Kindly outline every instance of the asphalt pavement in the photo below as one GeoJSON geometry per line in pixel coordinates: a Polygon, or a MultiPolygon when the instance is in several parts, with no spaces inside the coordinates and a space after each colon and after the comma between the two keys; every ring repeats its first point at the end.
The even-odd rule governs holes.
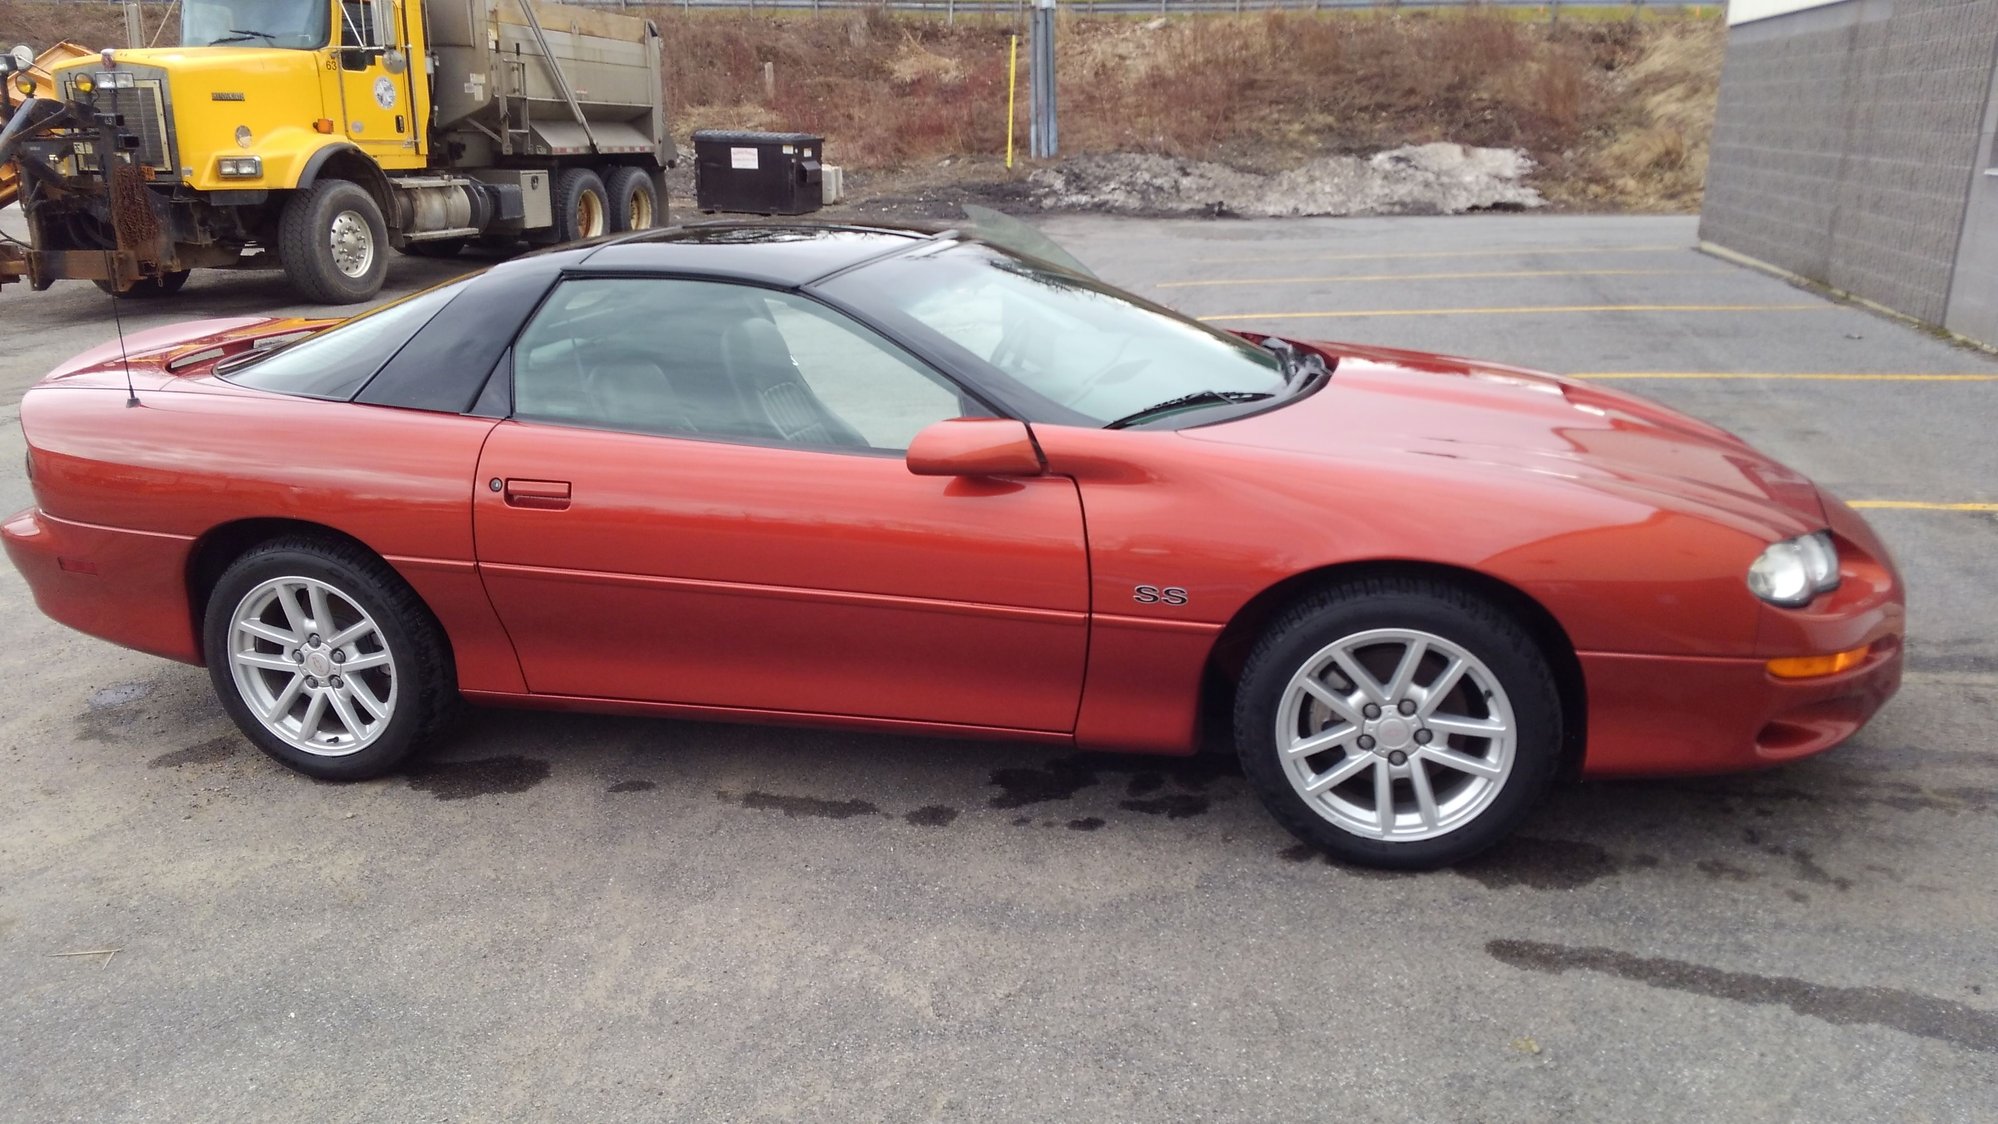
{"type": "MultiPolygon", "coordinates": [[[[1013,1120],[1978,1120],[1998,1109],[1998,759],[1983,708],[1997,702],[1998,360],[1695,251],[1691,218],[1534,216],[1344,220],[1148,221],[1066,216],[1041,225],[1107,278],[1222,324],[1438,350],[1605,378],[1730,428],[1871,510],[1911,586],[1910,674],[1902,693],[1857,740],[1828,755],[1754,777],[1567,787],[1501,849],[1459,871],[1399,876],[1335,867],[1303,852],[1264,816],[1227,759],[1111,758],[1028,746],[551,714],[479,712],[409,775],[358,785],[320,785],[278,768],[242,741],[211,697],[205,673],[85,639],[40,617],[10,566],[0,575],[0,1119],[24,1121],[1013,1120]]],[[[111,301],[84,283],[0,292],[0,512],[25,506],[19,395],[54,362],[112,336],[111,301]]],[[[124,327],[291,308],[273,275],[200,273],[175,301],[120,304],[124,327]]],[[[442,280],[464,265],[397,259],[394,291],[442,280]]]]}

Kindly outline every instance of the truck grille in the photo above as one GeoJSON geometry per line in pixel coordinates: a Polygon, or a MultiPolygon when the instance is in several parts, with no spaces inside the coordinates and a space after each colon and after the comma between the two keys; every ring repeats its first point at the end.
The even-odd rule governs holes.
{"type": "Polygon", "coordinates": [[[125,129],[139,138],[139,145],[134,155],[141,164],[167,172],[173,172],[172,153],[167,132],[162,81],[139,81],[133,87],[115,90],[117,110],[123,116],[125,129]]]}

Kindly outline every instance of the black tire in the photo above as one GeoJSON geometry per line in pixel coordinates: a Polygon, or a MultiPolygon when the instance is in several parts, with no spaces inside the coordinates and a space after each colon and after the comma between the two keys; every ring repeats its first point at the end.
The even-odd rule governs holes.
{"type": "Polygon", "coordinates": [[[603,181],[595,172],[585,168],[571,168],[560,173],[556,181],[554,202],[557,242],[566,243],[599,236],[610,231],[609,195],[603,181]]]}
{"type": "Polygon", "coordinates": [[[610,169],[605,178],[610,208],[610,230],[620,232],[651,229],[666,225],[666,214],[658,176],[642,168],[627,166],[610,169]]]}
{"type": "MultiPolygon", "coordinates": [[[[442,630],[415,592],[379,558],[351,544],[296,535],[271,541],[248,550],[228,567],[210,593],[204,620],[204,648],[213,687],[232,720],[257,748],[291,769],[325,780],[363,780],[390,772],[454,717],[458,704],[454,665],[442,630]],[[267,727],[252,708],[235,676],[230,647],[235,615],[245,598],[266,582],[283,577],[307,578],[323,583],[374,620],[394,683],[393,704],[379,731],[370,731],[363,747],[343,756],[325,756],[297,747],[267,727]]],[[[275,695],[281,671],[265,681],[275,695]]],[[[314,691],[330,687],[332,680],[314,681],[314,691]]],[[[299,695],[298,708],[309,706],[310,693],[299,695]]],[[[338,664],[319,669],[339,671],[338,664]]]]}
{"type": "MultiPolygon", "coordinates": [[[[1487,600],[1450,583],[1420,578],[1378,577],[1344,583],[1318,591],[1293,604],[1271,623],[1247,660],[1235,699],[1235,742],[1246,775],[1273,817],[1296,837],[1347,863],[1395,869],[1429,869],[1461,862],[1489,848],[1514,830],[1551,787],[1562,760],[1563,728],[1557,685],[1546,654],[1516,619],[1487,600]],[[1484,804],[1466,801],[1466,820],[1426,838],[1398,841],[1371,838],[1338,823],[1294,787],[1280,749],[1279,714],[1292,677],[1334,643],[1374,629],[1409,629],[1437,637],[1472,655],[1489,672],[1510,704],[1516,730],[1511,767],[1484,804]]],[[[1394,767],[1424,770],[1438,805],[1446,803],[1440,785],[1471,784],[1471,776],[1431,763],[1412,747],[1394,767]]],[[[1319,777],[1330,775],[1334,765],[1364,756],[1369,762],[1350,784],[1369,785],[1391,735],[1384,733],[1363,753],[1354,744],[1324,765],[1319,777]]],[[[1423,730],[1424,747],[1436,733],[1423,730]]]]}
{"type": "Polygon", "coordinates": [[[465,238],[448,238],[431,240],[408,242],[401,249],[405,255],[431,259],[450,259],[458,257],[469,242],[465,238]]]}
{"type": "Polygon", "coordinates": [[[303,298],[319,304],[349,304],[368,300],[379,293],[386,277],[389,240],[382,212],[371,194],[351,181],[326,179],[293,194],[284,206],[279,225],[278,253],[289,281],[303,298]],[[353,241],[350,248],[357,260],[345,268],[336,260],[331,238],[338,220],[353,241]]]}
{"type": "Polygon", "coordinates": [[[182,289],[190,278],[191,270],[181,270],[166,273],[157,278],[144,278],[137,281],[128,289],[121,293],[114,289],[110,282],[100,280],[92,282],[102,291],[124,299],[158,299],[173,295],[182,289]]]}

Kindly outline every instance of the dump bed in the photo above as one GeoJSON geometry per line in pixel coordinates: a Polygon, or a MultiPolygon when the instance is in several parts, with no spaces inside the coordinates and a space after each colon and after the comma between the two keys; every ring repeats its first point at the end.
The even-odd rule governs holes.
{"type": "Polygon", "coordinates": [[[651,21],[602,9],[522,0],[425,0],[431,47],[438,59],[434,93],[437,126],[473,151],[492,144],[500,156],[649,155],[663,164],[674,155],[663,109],[660,39],[651,21]]]}

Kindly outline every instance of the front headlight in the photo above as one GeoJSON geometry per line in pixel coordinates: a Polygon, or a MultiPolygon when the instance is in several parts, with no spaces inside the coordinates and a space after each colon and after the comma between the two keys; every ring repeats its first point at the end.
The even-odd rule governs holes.
{"type": "Polygon", "coordinates": [[[76,75],[72,83],[72,87],[77,94],[88,96],[94,93],[97,87],[97,81],[94,76],[86,73],[76,75]]]}
{"type": "Polygon", "coordinates": [[[260,157],[251,156],[249,157],[224,157],[219,160],[219,174],[224,177],[235,178],[254,178],[263,175],[260,157]]]}
{"type": "Polygon", "coordinates": [[[1828,530],[1771,544],[1751,565],[1747,574],[1747,586],[1759,599],[1784,607],[1800,607],[1821,594],[1836,589],[1839,583],[1837,552],[1828,530]]]}

